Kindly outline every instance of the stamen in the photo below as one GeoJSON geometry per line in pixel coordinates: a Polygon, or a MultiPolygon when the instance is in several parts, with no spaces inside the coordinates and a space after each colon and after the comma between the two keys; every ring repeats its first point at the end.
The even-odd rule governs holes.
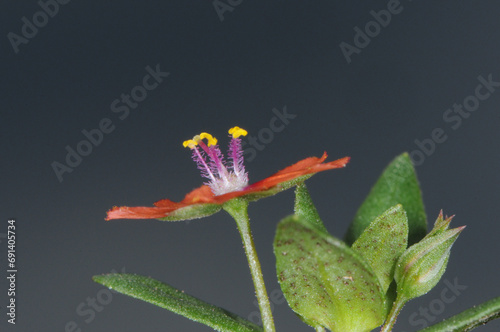
{"type": "Polygon", "coordinates": [[[245,130],[237,126],[236,126],[232,128],[228,131],[232,136],[233,138],[237,138],[241,136],[246,136],[248,132],[245,130]]]}
{"type": "Polygon", "coordinates": [[[205,161],[205,160],[197,148],[192,148],[193,154],[193,158],[198,165],[198,167],[202,173],[203,176],[209,179],[213,182],[216,182],[216,179],[213,173],[213,170],[209,167],[205,161]]]}
{"type": "Polygon", "coordinates": [[[235,174],[240,186],[245,187],[248,183],[248,176],[245,170],[243,163],[243,151],[241,145],[241,141],[240,136],[247,136],[247,131],[239,127],[234,127],[229,130],[229,134],[233,136],[229,145],[229,157],[231,161],[231,165],[234,173],[235,174]]]}
{"type": "Polygon", "coordinates": [[[184,141],[183,144],[184,147],[190,147],[188,148],[192,149],[200,142],[202,138],[201,139],[200,135],[196,135],[192,138],[194,139],[184,141]]]}
{"type": "Polygon", "coordinates": [[[223,159],[222,153],[217,145],[207,147],[202,140],[201,142],[200,140],[199,145],[210,158],[209,166],[213,173],[218,175],[219,179],[220,177],[226,185],[229,181],[228,176],[228,172],[224,164],[223,159]]]}
{"type": "Polygon", "coordinates": [[[217,139],[215,138],[211,135],[207,133],[204,132],[199,135],[200,139],[207,139],[207,143],[209,147],[217,144],[217,139]]]}
{"type": "Polygon", "coordinates": [[[247,131],[239,127],[233,127],[228,131],[232,136],[231,142],[229,146],[229,155],[231,171],[228,170],[225,164],[224,158],[217,144],[217,139],[210,134],[205,132],[195,136],[190,140],[183,141],[183,147],[189,147],[193,152],[193,158],[202,172],[202,176],[207,178],[211,181],[207,183],[215,195],[223,195],[221,194],[243,189],[248,183],[248,177],[243,165],[243,152],[241,146],[241,139],[238,137],[247,135],[247,131]],[[206,157],[211,159],[207,161],[206,157]],[[206,144],[203,140],[206,139],[206,144]]]}
{"type": "Polygon", "coordinates": [[[187,140],[183,142],[183,146],[185,147],[189,147],[190,149],[194,149],[198,143],[193,140],[187,140]]]}

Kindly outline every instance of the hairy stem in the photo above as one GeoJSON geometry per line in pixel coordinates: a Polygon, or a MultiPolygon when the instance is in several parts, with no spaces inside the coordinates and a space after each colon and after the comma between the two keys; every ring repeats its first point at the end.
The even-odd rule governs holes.
{"type": "Polygon", "coordinates": [[[390,312],[387,319],[380,332],[390,332],[394,326],[394,325],[401,310],[407,301],[398,297],[394,302],[390,312]]]}
{"type": "Polygon", "coordinates": [[[463,332],[471,330],[478,326],[483,325],[492,320],[500,318],[500,296],[479,305],[466,310],[439,323],[426,328],[419,332],[428,332],[451,331],[463,332]]]}
{"type": "Polygon", "coordinates": [[[263,326],[265,332],[275,332],[275,328],[271,309],[264,282],[260,264],[257,254],[250,228],[249,219],[247,209],[248,205],[248,201],[238,198],[231,200],[224,204],[223,208],[234,218],[241,236],[251,273],[255,289],[259,307],[261,314],[263,326]]]}

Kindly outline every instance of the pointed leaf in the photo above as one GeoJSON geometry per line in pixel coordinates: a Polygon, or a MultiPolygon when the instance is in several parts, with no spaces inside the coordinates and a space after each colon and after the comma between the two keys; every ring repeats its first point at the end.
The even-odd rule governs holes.
{"type": "Polygon", "coordinates": [[[190,319],[209,326],[218,331],[229,332],[237,331],[248,332],[252,332],[262,331],[262,328],[230,312],[223,309],[207,303],[189,295],[169,285],[148,277],[131,274],[110,274],[94,276],[93,280],[118,292],[145,301],[186,317],[190,319]]]}
{"type": "Polygon", "coordinates": [[[392,161],[384,171],[357,212],[350,226],[346,235],[346,242],[351,245],[361,234],[366,227],[378,216],[391,207],[397,204],[402,204],[407,214],[409,229],[409,235],[408,242],[410,245],[417,242],[425,236],[427,228],[426,216],[422,199],[419,185],[414,168],[408,154],[403,153],[392,161]]]}
{"type": "Polygon", "coordinates": [[[407,249],[408,225],[405,211],[401,205],[396,205],[385,212],[374,220],[364,231],[352,246],[352,249],[364,257],[368,262],[377,276],[382,287],[384,293],[387,291],[394,277],[395,264],[402,253],[407,249]]]}
{"type": "Polygon", "coordinates": [[[279,223],[274,243],[274,251],[276,256],[278,280],[289,306],[308,324],[316,328],[325,327],[334,332],[362,332],[369,331],[382,324],[385,318],[386,306],[384,295],[376,277],[370,267],[361,257],[339,240],[318,230],[302,217],[292,216],[283,220],[279,223]]]}

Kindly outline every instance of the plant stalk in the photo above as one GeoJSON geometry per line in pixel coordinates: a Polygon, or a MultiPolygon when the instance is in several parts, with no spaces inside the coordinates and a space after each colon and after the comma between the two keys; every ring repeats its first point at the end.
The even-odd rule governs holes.
{"type": "Polygon", "coordinates": [[[471,330],[479,326],[483,325],[492,320],[500,318],[500,297],[497,297],[486,302],[468,309],[460,313],[441,322],[419,331],[420,332],[457,331],[462,332],[471,330]]]}
{"type": "Polygon", "coordinates": [[[250,268],[251,274],[255,289],[263,324],[264,332],[275,332],[274,322],[270,305],[258,257],[251,232],[247,208],[248,206],[248,201],[239,198],[235,198],[224,204],[223,208],[233,217],[237,224],[238,229],[241,236],[245,252],[248,262],[250,268]]]}
{"type": "Polygon", "coordinates": [[[407,301],[398,297],[397,298],[394,302],[387,319],[380,332],[390,332],[394,326],[396,322],[398,316],[401,310],[406,303],[407,301]]]}

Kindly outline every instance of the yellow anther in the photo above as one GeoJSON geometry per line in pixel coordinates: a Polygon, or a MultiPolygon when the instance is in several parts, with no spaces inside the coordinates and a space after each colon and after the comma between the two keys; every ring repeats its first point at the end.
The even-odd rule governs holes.
{"type": "Polygon", "coordinates": [[[207,139],[207,145],[209,146],[218,144],[217,143],[217,139],[215,138],[211,135],[207,133],[204,132],[199,135],[200,139],[207,139]]]}
{"type": "Polygon", "coordinates": [[[241,136],[246,136],[248,132],[245,130],[237,126],[236,126],[232,128],[227,132],[233,136],[233,138],[237,138],[241,136]]]}
{"type": "Polygon", "coordinates": [[[197,144],[198,143],[193,140],[187,140],[183,142],[183,146],[185,147],[189,147],[190,149],[194,149],[197,144]]]}
{"type": "Polygon", "coordinates": [[[191,140],[187,140],[183,142],[183,146],[185,147],[189,147],[190,149],[194,149],[198,144],[201,139],[200,135],[195,135],[191,140]]]}

